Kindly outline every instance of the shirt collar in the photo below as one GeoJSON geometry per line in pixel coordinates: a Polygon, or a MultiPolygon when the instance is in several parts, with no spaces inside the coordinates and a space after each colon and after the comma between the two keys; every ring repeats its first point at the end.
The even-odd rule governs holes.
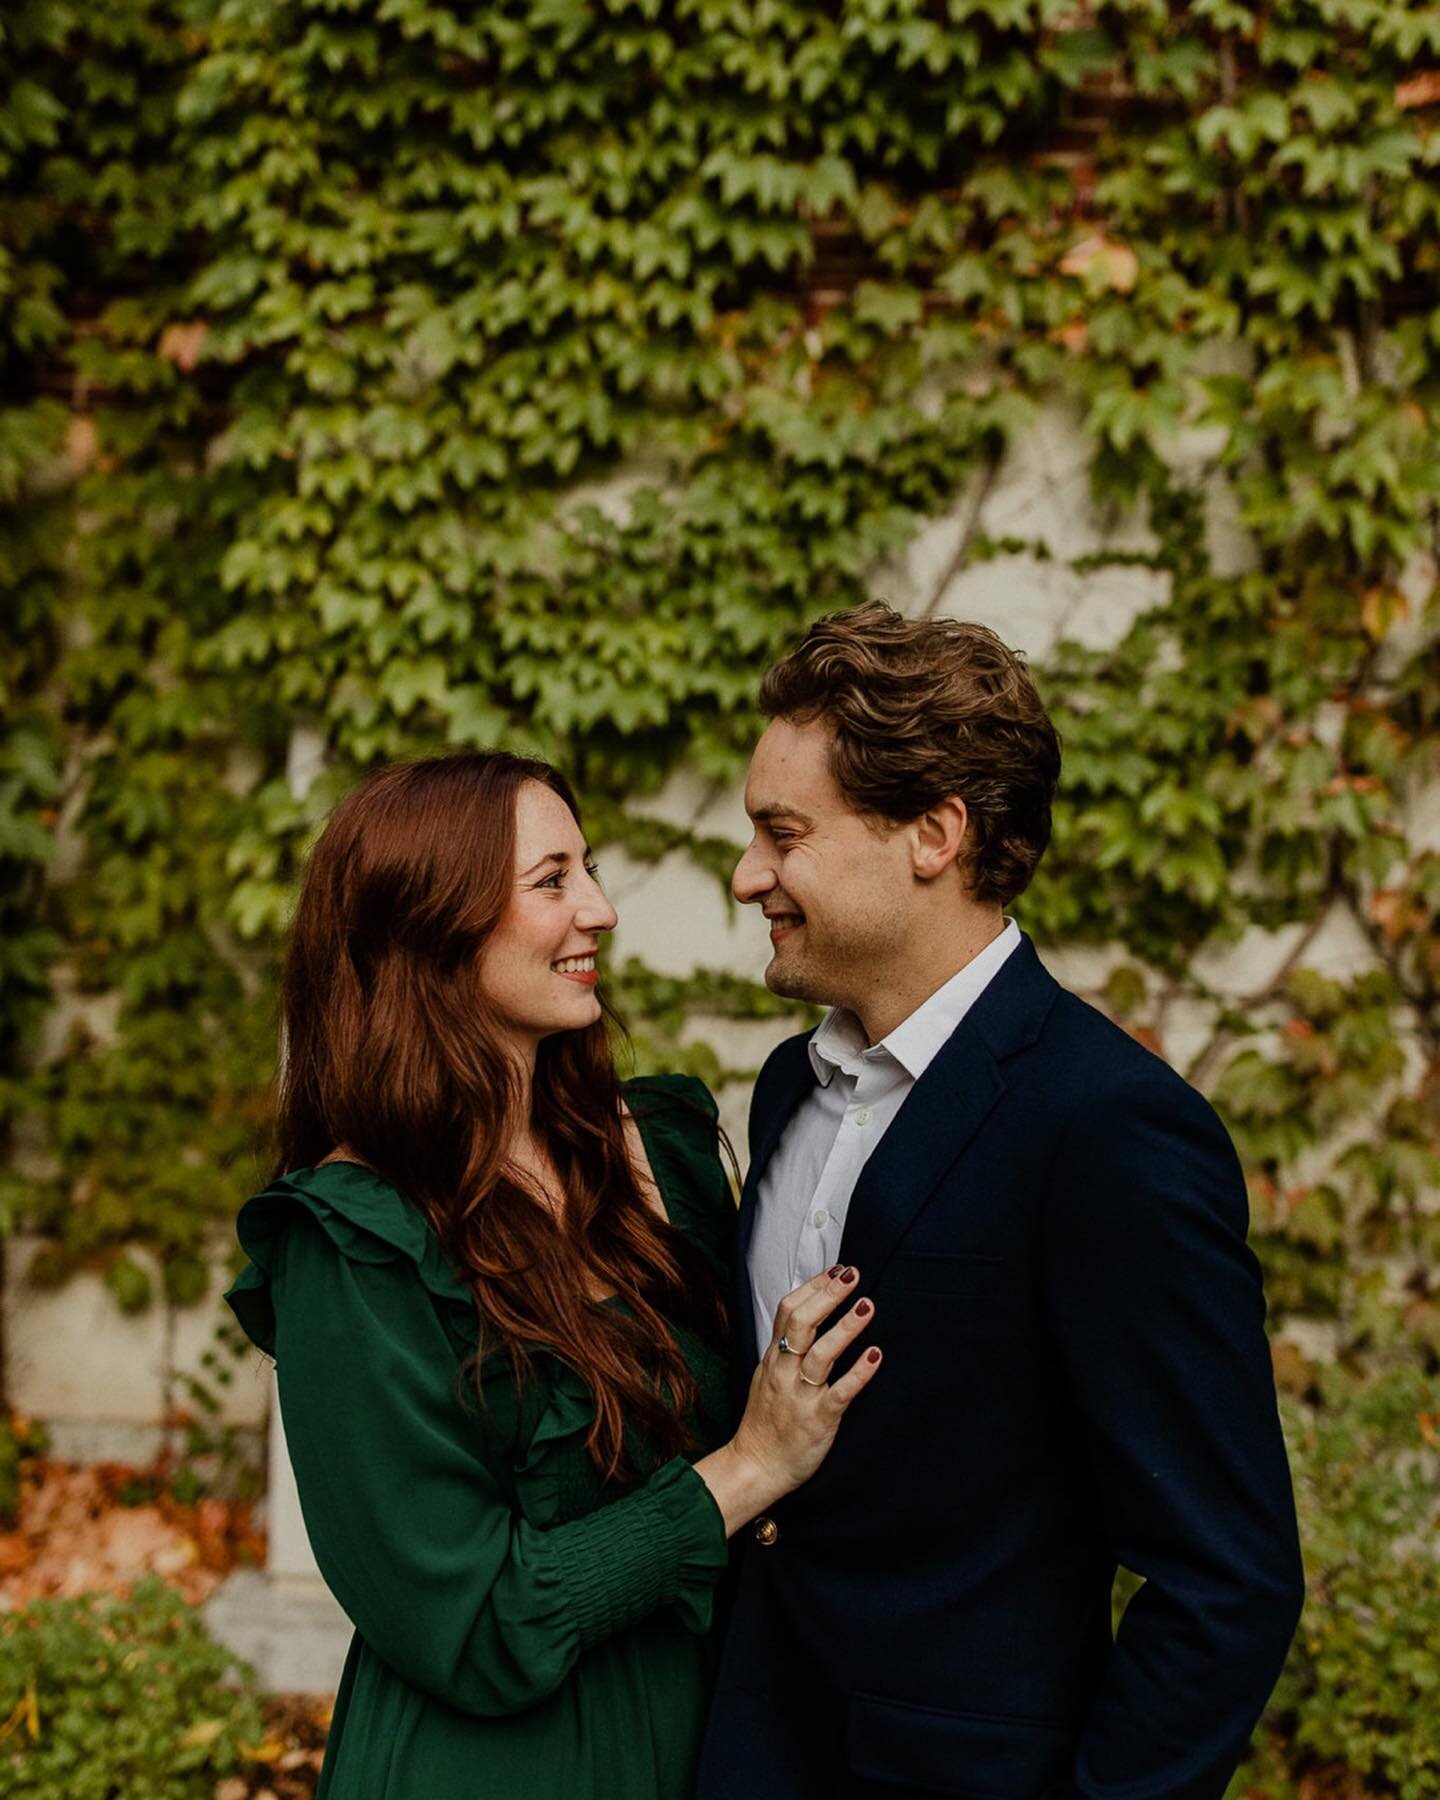
{"type": "Polygon", "coordinates": [[[807,1047],[815,1077],[821,1086],[828,1086],[837,1069],[858,1076],[862,1062],[891,1060],[917,1081],[1006,960],[1022,940],[1017,923],[1007,919],[1004,930],[988,945],[877,1044],[867,1048],[864,1032],[856,1016],[846,1008],[829,1008],[807,1047]]]}
{"type": "Polygon", "coordinates": [[[888,1054],[883,1045],[868,1047],[865,1035],[856,1016],[846,1008],[830,1008],[811,1037],[808,1048],[812,1068],[819,1085],[828,1087],[837,1070],[856,1076],[864,1059],[880,1060],[888,1054]]]}

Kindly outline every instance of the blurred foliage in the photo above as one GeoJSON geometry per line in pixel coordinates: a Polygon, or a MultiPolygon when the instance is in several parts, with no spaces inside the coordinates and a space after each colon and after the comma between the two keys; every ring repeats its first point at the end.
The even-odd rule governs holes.
{"type": "Polygon", "coordinates": [[[1429,1800],[1440,1788],[1440,1665],[1434,1652],[1440,1630],[1440,1563],[1435,1546],[1440,1524],[1440,1424],[1435,1385],[1414,1367],[1393,1367],[1358,1386],[1327,1376],[1322,1406],[1289,1408],[1289,1433],[1307,1567],[1307,1603],[1297,1642],[1256,1739],[1251,1759],[1231,1784],[1231,1800],[1321,1800],[1328,1795],[1386,1795],[1398,1800],[1429,1800]]]}
{"type": "MultiPolygon", "coordinates": [[[[61,567],[71,510],[59,466],[67,423],[67,410],[45,387],[41,371],[66,336],[67,322],[58,300],[64,278],[55,258],[53,214],[39,191],[43,169],[59,144],[62,109],[45,82],[63,43],[69,19],[57,7],[24,7],[0,20],[0,1143],[4,1142],[22,1098],[16,1079],[20,1052],[51,999],[51,965],[61,946],[41,915],[41,876],[50,859],[59,792],[62,733],[55,709],[43,696],[58,654],[61,567]]],[[[15,1185],[0,1172],[0,1236],[13,1223],[19,1197],[15,1185]]]]}
{"type": "Polygon", "coordinates": [[[125,1599],[94,1594],[77,1599],[41,1601],[0,1618],[0,1788],[15,1800],[197,1800],[211,1800],[217,1780],[248,1761],[245,1748],[259,1743],[264,1726],[251,1690],[233,1686],[234,1659],[207,1636],[196,1611],[153,1577],[146,1579],[125,1599]]]}
{"type": "Polygon", "coordinates": [[[27,1457],[43,1454],[49,1443],[48,1433],[43,1425],[17,1414],[0,1412],[0,1533],[12,1529],[17,1522],[21,1496],[21,1462],[27,1457]]]}

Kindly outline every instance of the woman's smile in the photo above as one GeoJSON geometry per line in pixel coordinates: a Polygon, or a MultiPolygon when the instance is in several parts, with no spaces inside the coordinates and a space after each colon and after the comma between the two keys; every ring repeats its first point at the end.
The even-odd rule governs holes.
{"type": "Polygon", "coordinates": [[[551,966],[554,972],[566,979],[592,987],[599,981],[595,965],[595,956],[593,952],[580,956],[562,959],[551,966]]]}

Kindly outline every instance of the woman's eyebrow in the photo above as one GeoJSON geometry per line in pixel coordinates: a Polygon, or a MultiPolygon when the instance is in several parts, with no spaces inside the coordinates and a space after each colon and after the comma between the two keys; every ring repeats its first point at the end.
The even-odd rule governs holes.
{"type": "MultiPolygon", "coordinates": [[[[569,865],[572,855],[567,851],[556,851],[547,855],[529,869],[522,872],[522,879],[534,874],[551,864],[562,866],[569,865]]],[[[593,854],[589,845],[584,846],[583,855],[587,862],[591,860],[593,854]]]]}

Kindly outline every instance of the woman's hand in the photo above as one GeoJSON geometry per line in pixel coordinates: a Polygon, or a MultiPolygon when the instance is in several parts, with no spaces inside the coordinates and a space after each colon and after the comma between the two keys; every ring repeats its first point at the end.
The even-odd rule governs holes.
{"type": "Polygon", "coordinates": [[[829,1380],[834,1363],[873,1321],[873,1303],[860,1297],[830,1329],[820,1332],[822,1322],[857,1291],[857,1270],[839,1265],[789,1293],[778,1308],[771,1345],[755,1370],[744,1415],[731,1442],[694,1465],[718,1502],[729,1536],[766,1507],[810,1478],[827,1455],[848,1405],[875,1374],[882,1358],[878,1348],[870,1348],[836,1381],[829,1380]]]}

